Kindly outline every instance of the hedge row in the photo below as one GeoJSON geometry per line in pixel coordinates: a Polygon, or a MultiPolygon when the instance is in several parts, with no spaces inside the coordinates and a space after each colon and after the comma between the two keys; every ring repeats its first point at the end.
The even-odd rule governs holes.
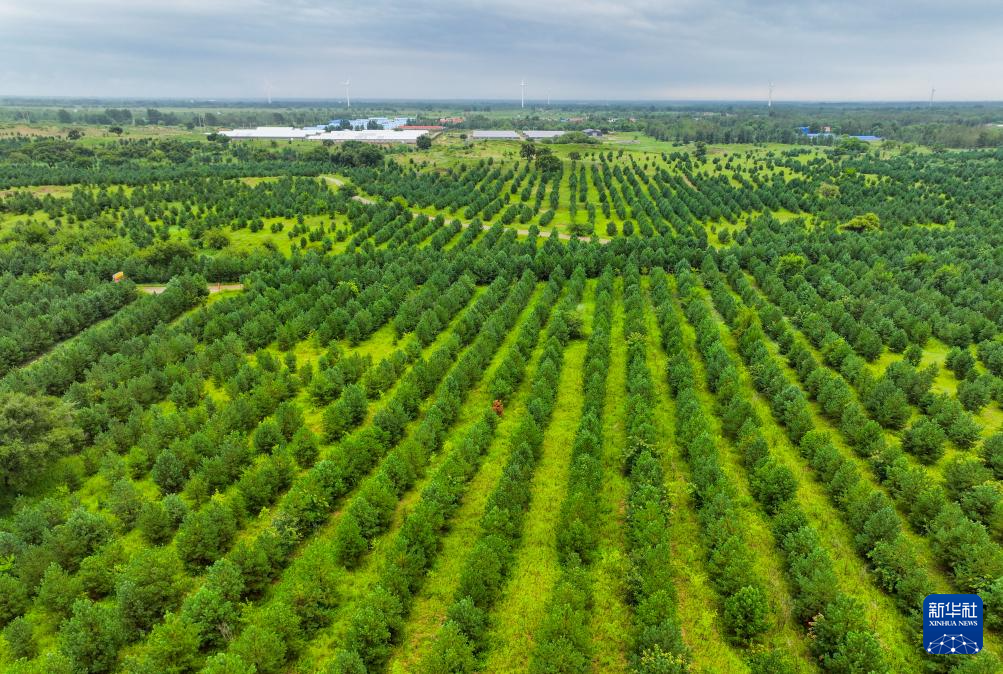
{"type": "Polygon", "coordinates": [[[673,578],[672,551],[669,523],[671,505],[668,500],[653,414],[654,400],[653,386],[646,358],[647,336],[638,268],[632,261],[624,273],[625,328],[627,353],[626,407],[627,443],[624,453],[624,469],[629,481],[626,527],[631,568],[629,578],[629,603],[633,609],[634,629],[630,659],[632,667],[641,672],[689,672],[689,652],[683,641],[673,578]]]}

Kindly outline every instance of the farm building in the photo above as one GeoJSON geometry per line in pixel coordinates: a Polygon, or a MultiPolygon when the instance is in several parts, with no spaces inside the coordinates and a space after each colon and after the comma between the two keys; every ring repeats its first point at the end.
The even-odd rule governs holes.
{"type": "Polygon", "coordinates": [[[232,139],[305,140],[356,141],[374,143],[415,143],[419,136],[427,134],[427,130],[343,130],[325,131],[323,127],[298,128],[286,127],[258,127],[254,129],[237,129],[219,132],[232,139]]]}
{"type": "Polygon", "coordinates": [[[472,132],[472,138],[475,140],[520,140],[520,136],[515,131],[505,130],[476,130],[472,132]]]}
{"type": "Polygon", "coordinates": [[[523,136],[528,139],[542,139],[553,138],[561,136],[566,132],[558,130],[527,130],[522,132],[523,136]]]}
{"type": "Polygon", "coordinates": [[[290,127],[257,127],[253,129],[235,129],[219,133],[232,139],[300,139],[305,138],[318,132],[315,130],[290,127]]]}
{"type": "Polygon", "coordinates": [[[590,129],[584,129],[583,132],[586,135],[590,137],[603,137],[603,132],[598,129],[594,129],[588,128],[590,129]]]}
{"type": "Polygon", "coordinates": [[[382,127],[383,130],[394,130],[409,123],[410,119],[406,117],[386,118],[388,117],[368,117],[349,120],[350,126],[356,130],[366,130],[371,122],[382,127]]]}
{"type": "Polygon", "coordinates": [[[432,132],[437,132],[444,131],[446,127],[439,125],[405,125],[400,127],[399,126],[399,130],[406,131],[418,130],[422,130],[432,132]]]}
{"type": "Polygon", "coordinates": [[[359,130],[337,130],[310,135],[307,140],[343,142],[348,141],[356,141],[372,143],[402,143],[411,144],[416,143],[419,137],[429,133],[425,130],[371,130],[367,131],[359,130]]]}

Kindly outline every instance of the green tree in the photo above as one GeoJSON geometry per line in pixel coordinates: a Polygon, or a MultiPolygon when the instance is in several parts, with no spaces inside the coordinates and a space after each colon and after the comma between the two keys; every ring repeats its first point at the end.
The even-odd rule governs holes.
{"type": "Polygon", "coordinates": [[[64,617],[68,615],[74,602],[81,597],[83,589],[79,578],[68,575],[57,563],[52,563],[47,569],[38,590],[38,599],[40,604],[54,614],[60,617],[64,617]]]}
{"type": "Polygon", "coordinates": [[[440,630],[431,649],[423,660],[421,669],[428,674],[458,674],[479,671],[478,662],[469,640],[453,621],[447,621],[440,630]]]}
{"type": "Polygon", "coordinates": [[[254,667],[257,674],[272,674],[280,671],[286,659],[287,647],[280,635],[273,629],[262,625],[252,624],[246,628],[234,642],[231,647],[232,651],[243,661],[254,667]]]}
{"type": "Polygon", "coordinates": [[[257,668],[252,664],[250,664],[237,654],[231,653],[217,653],[207,659],[201,671],[201,674],[257,674],[257,668]]]}
{"type": "Polygon", "coordinates": [[[189,514],[180,527],[176,536],[176,544],[178,555],[188,568],[195,569],[208,565],[224,555],[237,530],[236,520],[231,509],[227,504],[217,501],[212,501],[200,510],[189,514]]]}
{"type": "Polygon", "coordinates": [[[696,160],[701,162],[705,160],[707,156],[707,144],[703,141],[697,141],[694,146],[694,156],[696,160]]]}
{"type": "Polygon", "coordinates": [[[875,231],[879,229],[881,225],[879,216],[875,213],[869,212],[867,213],[855,216],[841,226],[841,229],[857,232],[862,232],[875,231]]]}
{"type": "Polygon", "coordinates": [[[37,645],[31,623],[22,616],[9,623],[3,631],[3,635],[8,645],[8,651],[12,659],[29,659],[35,657],[37,650],[37,645]]]}
{"type": "Polygon", "coordinates": [[[83,433],[74,424],[69,406],[57,398],[45,396],[31,396],[20,393],[5,392],[0,394],[0,493],[14,493],[25,488],[46,471],[54,460],[62,456],[83,439],[83,433]]]}
{"type": "Polygon", "coordinates": [[[8,624],[12,620],[23,613],[28,608],[28,593],[22,581],[17,578],[6,573],[0,573],[0,626],[8,624]]]}
{"type": "Polygon", "coordinates": [[[300,467],[306,468],[312,466],[316,460],[319,452],[318,443],[316,436],[309,428],[303,426],[296,431],[288,447],[288,451],[300,467]]]}
{"type": "Polygon", "coordinates": [[[59,643],[61,651],[73,662],[75,671],[84,674],[95,674],[112,671],[116,663],[118,651],[125,640],[121,617],[116,607],[80,599],[73,605],[71,617],[61,626],[59,634],[59,643]]]}
{"type": "Polygon", "coordinates": [[[786,502],[794,497],[797,487],[797,481],[790,469],[770,458],[757,463],[751,481],[752,492],[757,500],[770,512],[776,512],[786,502]]]}
{"type": "Polygon", "coordinates": [[[183,674],[194,671],[198,656],[199,643],[196,628],[181,616],[174,613],[168,613],[162,622],[154,627],[149,637],[145,656],[147,668],[166,674],[183,674]]]}
{"type": "Polygon", "coordinates": [[[271,453],[275,448],[284,444],[285,440],[278,424],[274,420],[268,419],[261,423],[255,431],[253,437],[253,442],[255,449],[258,453],[271,453]]]}
{"type": "Polygon", "coordinates": [[[732,634],[739,640],[746,643],[750,642],[768,628],[769,605],[764,592],[761,588],[753,586],[744,586],[725,600],[724,607],[724,619],[732,634]]]}
{"type": "Polygon", "coordinates": [[[946,436],[943,430],[937,422],[926,417],[921,417],[903,433],[902,440],[903,449],[914,455],[926,464],[936,463],[944,453],[944,447],[946,436]]]}
{"type": "Polygon", "coordinates": [[[167,612],[177,607],[183,589],[182,570],[179,562],[172,549],[154,549],[142,550],[133,556],[123,571],[117,589],[116,597],[119,611],[124,625],[132,632],[145,632],[167,612]]]}

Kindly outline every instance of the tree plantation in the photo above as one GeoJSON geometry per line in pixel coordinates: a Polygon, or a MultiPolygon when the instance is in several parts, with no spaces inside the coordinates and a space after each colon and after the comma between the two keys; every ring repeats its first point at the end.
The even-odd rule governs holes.
{"type": "Polygon", "coordinates": [[[0,670],[19,673],[225,673],[502,672],[989,673],[1003,670],[1003,150],[916,147],[845,139],[817,144],[704,144],[749,138],[752,121],[694,138],[691,123],[650,113],[635,128],[596,138],[473,141],[461,127],[416,147],[229,140],[220,135],[3,136],[0,152],[0,670]],[[928,655],[923,640],[923,598],[932,593],[978,593],[984,602],[985,648],[976,655],[928,655]]]}

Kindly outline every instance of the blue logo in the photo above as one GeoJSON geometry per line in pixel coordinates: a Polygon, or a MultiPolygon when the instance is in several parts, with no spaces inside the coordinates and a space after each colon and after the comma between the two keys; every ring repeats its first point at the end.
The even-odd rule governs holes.
{"type": "Polygon", "coordinates": [[[934,655],[975,654],[983,649],[983,601],[977,594],[931,594],[925,598],[923,607],[924,623],[924,645],[927,652],[934,655]]]}

